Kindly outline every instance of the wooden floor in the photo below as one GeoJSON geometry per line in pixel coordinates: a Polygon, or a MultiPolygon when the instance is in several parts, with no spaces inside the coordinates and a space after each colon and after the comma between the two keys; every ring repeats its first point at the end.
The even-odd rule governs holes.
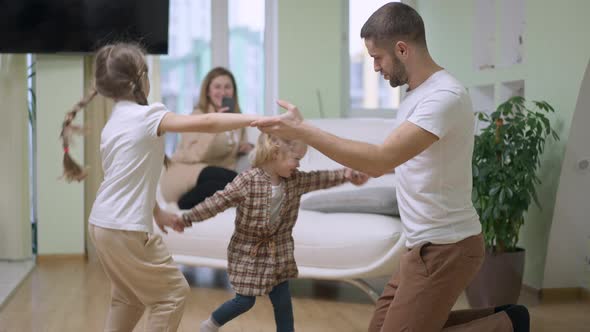
{"type": "MultiPolygon", "coordinates": [[[[93,260],[87,262],[70,260],[40,263],[0,311],[0,332],[57,331],[102,331],[109,298],[109,283],[97,262],[93,260]]],[[[365,331],[374,307],[366,296],[354,287],[340,283],[297,280],[292,283],[296,327],[298,331],[312,332],[335,331],[344,332],[365,331]]],[[[204,319],[220,304],[232,296],[225,272],[206,269],[184,268],[184,272],[192,287],[191,293],[179,331],[198,331],[198,323],[204,319]]],[[[590,303],[548,304],[536,304],[534,299],[524,299],[530,305],[532,320],[532,331],[540,332],[557,331],[590,331],[590,303]]],[[[271,305],[267,298],[259,298],[253,309],[225,326],[222,331],[275,331],[271,305]]],[[[465,299],[461,298],[455,308],[466,308],[465,299]]],[[[143,319],[134,331],[143,331],[143,319]]]]}

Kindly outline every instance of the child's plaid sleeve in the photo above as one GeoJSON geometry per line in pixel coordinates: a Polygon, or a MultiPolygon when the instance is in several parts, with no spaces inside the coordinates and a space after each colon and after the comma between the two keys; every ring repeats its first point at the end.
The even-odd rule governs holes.
{"type": "Polygon", "coordinates": [[[195,206],[189,211],[184,213],[182,217],[185,222],[199,222],[211,218],[217,214],[231,207],[239,205],[246,197],[248,183],[248,179],[243,174],[239,174],[236,178],[223,189],[217,192],[212,196],[195,206]]]}
{"type": "Polygon", "coordinates": [[[301,195],[315,190],[325,189],[336,186],[342,184],[347,181],[345,178],[345,172],[344,168],[339,170],[327,170],[319,171],[303,172],[299,172],[295,175],[298,177],[298,187],[301,195]]]}

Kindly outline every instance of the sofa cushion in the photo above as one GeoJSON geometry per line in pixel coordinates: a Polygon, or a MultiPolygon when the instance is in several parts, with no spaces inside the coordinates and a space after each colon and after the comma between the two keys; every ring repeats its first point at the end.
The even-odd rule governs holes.
{"type": "MultiPolygon", "coordinates": [[[[330,268],[352,268],[363,267],[378,260],[388,253],[401,236],[402,229],[400,220],[394,217],[372,214],[350,213],[325,213],[305,210],[301,210],[293,232],[295,243],[295,257],[299,266],[330,268]]],[[[227,249],[234,227],[235,209],[231,208],[206,221],[194,224],[182,234],[171,231],[162,237],[172,254],[194,256],[225,260],[227,256],[227,249]]]]}
{"type": "Polygon", "coordinates": [[[361,268],[375,263],[384,257],[399,240],[402,234],[401,222],[398,218],[374,214],[352,213],[325,213],[305,210],[301,210],[298,221],[294,229],[295,249],[295,257],[299,266],[343,269],[348,268],[361,268]]]}
{"type": "Polygon", "coordinates": [[[344,213],[348,212],[353,213],[370,213],[395,216],[399,216],[399,212],[396,197],[395,187],[376,187],[362,188],[362,187],[353,190],[321,193],[304,200],[301,204],[301,209],[330,213],[340,212],[344,213]]]}

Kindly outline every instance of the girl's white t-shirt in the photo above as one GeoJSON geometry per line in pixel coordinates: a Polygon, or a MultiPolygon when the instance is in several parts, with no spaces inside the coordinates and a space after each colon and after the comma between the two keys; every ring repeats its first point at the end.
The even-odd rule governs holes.
{"type": "Polygon", "coordinates": [[[168,111],[165,106],[159,103],[145,106],[129,101],[119,101],[114,105],[112,113],[101,134],[100,150],[104,175],[104,179],[100,186],[89,217],[89,222],[94,225],[105,228],[123,230],[149,232],[153,232],[153,212],[157,186],[163,165],[164,157],[164,136],[158,136],[158,129],[160,122],[168,111]]]}

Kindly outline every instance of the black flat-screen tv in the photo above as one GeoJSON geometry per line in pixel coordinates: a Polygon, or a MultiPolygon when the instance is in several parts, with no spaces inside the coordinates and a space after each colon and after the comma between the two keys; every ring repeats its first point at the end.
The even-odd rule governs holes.
{"type": "Polygon", "coordinates": [[[107,43],[121,41],[138,42],[151,54],[166,54],[168,49],[169,0],[0,0],[0,53],[83,53],[92,52],[107,43]]]}

